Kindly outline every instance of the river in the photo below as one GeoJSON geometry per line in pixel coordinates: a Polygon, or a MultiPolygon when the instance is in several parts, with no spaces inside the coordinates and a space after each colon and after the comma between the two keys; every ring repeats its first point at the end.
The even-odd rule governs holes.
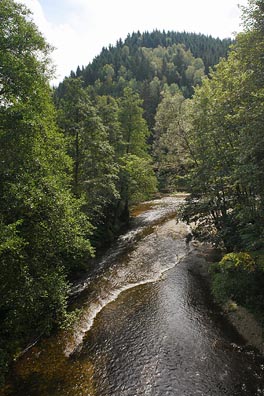
{"type": "Polygon", "coordinates": [[[81,310],[80,316],[71,332],[62,331],[38,343],[17,360],[4,395],[29,396],[182,396],[208,395],[215,396],[264,395],[264,359],[258,352],[244,345],[244,341],[222,315],[220,310],[213,303],[205,281],[199,274],[205,260],[203,253],[205,249],[194,242],[186,243],[186,236],[190,230],[185,224],[177,221],[177,210],[184,197],[167,197],[144,204],[134,210],[131,229],[117,241],[115,245],[98,261],[89,277],[85,277],[72,288],[72,306],[81,310]]]}

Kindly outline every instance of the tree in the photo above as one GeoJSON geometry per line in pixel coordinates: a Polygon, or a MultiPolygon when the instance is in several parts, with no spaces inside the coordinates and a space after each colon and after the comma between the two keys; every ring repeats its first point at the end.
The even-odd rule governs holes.
{"type": "Polygon", "coordinates": [[[150,159],[145,158],[141,158],[133,154],[129,154],[121,158],[121,174],[122,190],[126,192],[126,197],[129,206],[136,203],[141,202],[152,197],[153,193],[155,193],[157,189],[157,182],[156,177],[153,171],[153,167],[150,159]]]}
{"type": "Polygon", "coordinates": [[[193,137],[197,162],[191,177],[191,186],[192,196],[185,212],[186,218],[190,221],[198,221],[198,231],[218,243],[223,243],[228,250],[237,249],[250,249],[263,246],[264,238],[263,208],[264,197],[263,168],[264,148],[263,133],[263,65],[262,49],[263,45],[263,15],[262,2],[251,0],[246,11],[247,31],[237,36],[237,42],[229,56],[227,61],[222,60],[209,80],[204,80],[202,87],[197,89],[194,98],[193,129],[193,137]]]}
{"type": "Polygon", "coordinates": [[[178,88],[178,92],[171,94],[169,90],[163,92],[163,98],[158,107],[155,119],[154,136],[153,153],[155,160],[155,166],[161,190],[172,191],[178,188],[182,188],[183,179],[187,174],[192,163],[191,147],[191,143],[189,138],[188,111],[191,103],[190,100],[186,100],[178,88]]]}
{"type": "Polygon", "coordinates": [[[117,100],[110,96],[96,96],[96,108],[99,115],[102,121],[107,132],[108,139],[110,144],[114,150],[115,154],[115,162],[118,163],[120,155],[122,155],[123,145],[121,126],[119,119],[119,105],[117,100]]]}
{"type": "Polygon", "coordinates": [[[110,203],[112,199],[117,197],[116,183],[118,168],[114,161],[114,151],[109,142],[110,137],[96,109],[92,104],[87,90],[82,87],[82,80],[67,78],[63,84],[63,90],[57,98],[58,118],[59,125],[68,141],[68,147],[69,153],[74,162],[74,180],[73,191],[77,197],[85,193],[85,209],[95,226],[100,217],[104,207],[110,203]]]}
{"type": "Polygon", "coordinates": [[[123,148],[120,160],[121,165],[120,180],[120,192],[121,200],[118,205],[122,207],[121,212],[125,213],[128,218],[129,204],[138,202],[140,200],[149,198],[156,190],[156,179],[151,164],[151,159],[147,151],[147,139],[150,133],[147,127],[146,122],[143,117],[142,101],[140,100],[139,95],[133,92],[131,88],[126,88],[123,96],[120,101],[120,118],[122,137],[123,148]],[[135,188],[141,188],[140,194],[135,188]]]}
{"type": "Polygon", "coordinates": [[[125,88],[123,97],[120,100],[120,113],[119,117],[121,125],[122,137],[124,147],[123,148],[123,154],[133,154],[137,155],[141,157],[147,156],[147,139],[150,133],[147,127],[146,121],[144,120],[143,115],[142,100],[140,99],[138,94],[133,92],[131,88],[125,88]]]}
{"type": "Polygon", "coordinates": [[[68,174],[72,164],[65,150],[65,143],[63,137],[56,128],[55,117],[48,80],[51,71],[48,57],[50,49],[32,21],[28,10],[12,0],[1,0],[0,5],[0,88],[1,92],[0,111],[0,201],[0,258],[1,262],[0,285],[0,315],[1,319],[0,340],[1,363],[5,366],[12,356],[34,336],[45,333],[65,319],[69,287],[67,276],[72,269],[79,266],[83,258],[92,255],[92,250],[89,239],[91,228],[89,221],[80,211],[81,203],[72,196],[69,189],[70,180],[68,174]]]}

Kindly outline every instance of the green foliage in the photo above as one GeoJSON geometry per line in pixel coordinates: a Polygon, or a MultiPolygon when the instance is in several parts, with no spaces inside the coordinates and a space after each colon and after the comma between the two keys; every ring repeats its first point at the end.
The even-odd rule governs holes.
{"type": "Polygon", "coordinates": [[[129,205],[137,203],[148,199],[152,197],[157,190],[157,182],[150,160],[151,159],[141,158],[133,154],[128,154],[121,158],[121,177],[123,188],[126,192],[129,205]]]}
{"type": "Polygon", "coordinates": [[[123,97],[120,100],[120,111],[119,115],[122,137],[122,154],[119,159],[120,163],[120,193],[122,204],[126,209],[131,204],[149,198],[151,194],[156,191],[156,180],[151,163],[151,158],[147,151],[147,139],[150,133],[147,126],[146,122],[143,117],[142,101],[137,93],[134,93],[131,88],[125,88],[123,97]]]}
{"type": "Polygon", "coordinates": [[[142,101],[137,93],[134,93],[131,88],[126,88],[123,95],[120,99],[120,107],[119,118],[121,127],[123,147],[123,154],[134,154],[143,157],[147,155],[147,139],[149,136],[150,132],[148,129],[146,122],[143,117],[142,101]]]}
{"type": "Polygon", "coordinates": [[[73,191],[77,197],[85,193],[85,211],[94,223],[104,209],[118,194],[116,187],[118,168],[115,163],[114,150],[110,143],[110,139],[114,143],[117,138],[118,131],[111,130],[110,120],[105,114],[105,121],[108,125],[108,132],[91,101],[87,90],[82,87],[82,83],[80,79],[75,79],[69,78],[64,81],[63,91],[55,98],[58,110],[58,123],[68,141],[68,151],[74,162],[73,179],[73,191]]]}
{"type": "Polygon", "coordinates": [[[83,203],[72,196],[69,187],[72,162],[66,151],[66,146],[62,134],[58,132],[55,121],[55,113],[51,99],[51,93],[48,83],[50,69],[48,56],[50,49],[34,24],[30,21],[29,13],[24,7],[11,0],[2,0],[0,4],[0,88],[1,92],[0,111],[0,247],[1,270],[0,275],[0,317],[1,321],[0,336],[1,363],[5,370],[9,360],[34,337],[49,332],[53,326],[58,325],[67,317],[67,300],[69,291],[68,274],[93,253],[89,239],[92,228],[87,218],[80,210],[83,203]]]}
{"type": "Polygon", "coordinates": [[[155,119],[153,153],[155,160],[155,166],[161,190],[170,191],[175,191],[182,187],[183,181],[192,164],[192,159],[190,153],[189,128],[188,121],[188,113],[191,102],[185,99],[179,90],[172,95],[168,89],[163,95],[163,98],[158,107],[155,119]]]}
{"type": "Polygon", "coordinates": [[[215,72],[211,73],[210,79],[204,79],[201,87],[196,89],[193,101],[193,112],[190,116],[192,126],[190,132],[195,161],[192,171],[189,176],[189,188],[192,194],[183,217],[190,222],[197,222],[197,233],[203,238],[209,237],[216,244],[224,244],[228,251],[237,250],[259,248],[263,245],[264,226],[263,219],[263,200],[264,196],[263,169],[264,148],[262,123],[263,117],[263,58],[260,51],[263,46],[263,31],[249,30],[239,35],[236,43],[229,55],[228,60],[222,60],[217,67],[215,72]]]}
{"type": "Polygon", "coordinates": [[[247,301],[251,295],[254,290],[254,278],[243,272],[234,274],[226,273],[218,273],[214,274],[213,278],[212,287],[212,291],[215,298],[218,303],[222,304],[226,303],[230,299],[231,299],[242,305],[247,305],[247,301]]]}
{"type": "Polygon", "coordinates": [[[150,133],[143,117],[142,99],[129,87],[125,88],[123,94],[118,100],[108,95],[97,96],[88,88],[84,88],[81,79],[67,78],[55,93],[55,101],[58,112],[58,122],[68,142],[68,152],[74,162],[73,177],[73,191],[76,196],[84,196],[84,204],[83,209],[90,219],[95,228],[92,238],[96,245],[111,239],[129,219],[129,204],[149,196],[150,192],[155,190],[155,178],[147,151],[147,139],[150,133]],[[140,188],[140,192],[136,192],[136,188],[140,188]]]}
{"type": "Polygon", "coordinates": [[[81,70],[78,66],[76,73],[72,72],[71,77],[82,77],[85,85],[96,95],[110,95],[116,97],[121,97],[125,88],[129,87],[138,92],[143,100],[144,116],[151,131],[153,130],[155,113],[161,99],[161,95],[166,85],[177,85],[186,98],[193,94],[193,86],[200,84],[204,73],[208,74],[209,68],[217,64],[220,58],[225,57],[232,41],[228,39],[222,40],[192,33],[163,32],[155,31],[142,33],[138,32],[128,36],[125,41],[119,40],[116,45],[103,48],[100,54],[86,67],[81,70]]]}
{"type": "Polygon", "coordinates": [[[190,51],[195,58],[201,58],[207,73],[209,68],[217,64],[220,58],[225,57],[227,53],[232,40],[228,39],[222,40],[200,34],[181,32],[161,32],[157,30],[152,32],[137,33],[129,34],[124,42],[120,39],[115,46],[109,46],[109,48],[103,48],[100,55],[95,58],[93,62],[84,69],[82,74],[87,84],[94,84],[98,78],[104,65],[113,65],[116,77],[121,75],[126,78],[130,79],[134,77],[138,80],[153,79],[154,75],[160,72],[160,65],[169,71],[164,74],[168,80],[172,75],[169,64],[170,63],[181,65],[181,57],[179,57],[179,53],[185,53],[184,48],[190,51]],[[158,61],[152,62],[152,57],[144,56],[147,54],[153,54],[158,61]],[[166,56],[175,55],[175,59],[170,58],[166,60],[166,56]],[[177,53],[173,48],[177,48],[178,54],[177,53]]]}
{"type": "Polygon", "coordinates": [[[250,272],[254,271],[256,268],[255,262],[251,255],[247,253],[243,252],[238,252],[240,253],[230,253],[225,255],[220,262],[219,265],[221,272],[239,271],[240,270],[250,272]]]}
{"type": "Polygon", "coordinates": [[[264,305],[263,303],[264,299],[263,290],[264,280],[263,261],[254,260],[251,254],[243,252],[238,253],[232,253],[225,255],[219,263],[213,265],[211,269],[212,279],[212,292],[217,302],[224,305],[229,299],[233,300],[240,305],[244,306],[252,312],[262,321],[264,320],[264,305]]]}
{"type": "Polygon", "coordinates": [[[96,103],[95,103],[98,115],[99,115],[106,130],[109,142],[111,146],[114,150],[115,156],[115,162],[118,162],[118,158],[123,152],[123,139],[119,117],[120,112],[119,103],[117,100],[110,96],[99,96],[95,97],[96,103]]]}
{"type": "Polygon", "coordinates": [[[0,28],[0,61],[1,67],[0,82],[1,96],[2,94],[5,102],[1,101],[1,106],[8,106],[11,102],[22,105],[26,102],[30,95],[34,95],[36,102],[36,107],[39,103],[38,97],[41,93],[38,89],[38,84],[50,75],[50,70],[48,54],[50,50],[50,47],[39,33],[36,26],[29,20],[25,20],[29,15],[29,11],[23,6],[19,4],[14,4],[13,0],[1,0],[0,28]]]}

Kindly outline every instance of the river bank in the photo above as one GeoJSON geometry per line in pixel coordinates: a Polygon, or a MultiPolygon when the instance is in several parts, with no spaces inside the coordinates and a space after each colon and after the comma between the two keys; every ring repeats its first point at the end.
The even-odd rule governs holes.
{"type": "MultiPolygon", "coordinates": [[[[251,346],[257,349],[262,354],[264,354],[264,334],[263,328],[251,312],[247,309],[237,304],[235,301],[230,300],[225,304],[219,307],[221,308],[223,314],[232,325],[236,328],[237,332],[241,335],[245,342],[245,345],[251,346]]],[[[209,290],[211,290],[212,284],[209,268],[212,263],[220,260],[222,254],[207,244],[201,244],[194,242],[195,249],[197,250],[197,254],[200,258],[199,262],[194,263],[194,259],[191,259],[190,267],[194,274],[201,277],[206,284],[209,290]]]]}

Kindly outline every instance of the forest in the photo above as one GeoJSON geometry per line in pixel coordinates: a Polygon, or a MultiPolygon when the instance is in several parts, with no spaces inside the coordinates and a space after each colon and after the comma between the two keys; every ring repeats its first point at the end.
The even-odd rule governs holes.
{"type": "Polygon", "coordinates": [[[0,256],[1,263],[0,282],[0,381],[4,381],[10,363],[28,344],[59,327],[69,326],[75,315],[67,310],[72,280],[83,271],[89,271],[94,257],[128,227],[130,206],[154,196],[157,192],[168,193],[187,191],[190,195],[181,213],[182,220],[196,225],[193,231],[194,237],[220,247],[225,254],[220,262],[212,266],[213,290],[216,299],[222,303],[230,297],[250,309],[263,321],[264,249],[264,138],[263,132],[264,102],[264,65],[263,56],[264,34],[264,8],[261,0],[250,0],[244,11],[244,32],[237,35],[236,40],[215,38],[201,34],[158,31],[129,34],[126,39],[106,48],[86,67],[78,67],[55,88],[49,87],[54,68],[50,60],[51,48],[33,23],[28,9],[12,0],[1,0],[0,5],[0,256]]]}

